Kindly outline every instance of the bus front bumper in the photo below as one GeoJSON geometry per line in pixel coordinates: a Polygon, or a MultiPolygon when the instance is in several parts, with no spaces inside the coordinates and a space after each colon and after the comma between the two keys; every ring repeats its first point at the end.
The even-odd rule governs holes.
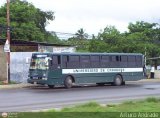
{"type": "Polygon", "coordinates": [[[38,80],[30,79],[31,78],[27,79],[27,82],[33,84],[39,84],[44,85],[48,83],[47,80],[38,80]]]}
{"type": "Polygon", "coordinates": [[[28,77],[27,82],[33,84],[47,85],[60,85],[64,84],[62,80],[57,78],[58,79],[46,79],[48,80],[39,79],[37,80],[29,78],[28,77]]]}

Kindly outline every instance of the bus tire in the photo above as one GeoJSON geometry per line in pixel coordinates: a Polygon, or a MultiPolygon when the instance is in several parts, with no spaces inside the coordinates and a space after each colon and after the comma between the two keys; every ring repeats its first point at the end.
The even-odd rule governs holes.
{"type": "Polygon", "coordinates": [[[54,85],[48,85],[49,88],[52,89],[54,88],[54,85]]]}
{"type": "Polygon", "coordinates": [[[67,88],[71,88],[73,85],[73,78],[71,76],[67,76],[65,79],[64,84],[66,89],[67,88]]]}
{"type": "Polygon", "coordinates": [[[116,75],[116,76],[113,83],[115,86],[119,86],[122,85],[123,81],[122,77],[120,75],[116,75]]]}

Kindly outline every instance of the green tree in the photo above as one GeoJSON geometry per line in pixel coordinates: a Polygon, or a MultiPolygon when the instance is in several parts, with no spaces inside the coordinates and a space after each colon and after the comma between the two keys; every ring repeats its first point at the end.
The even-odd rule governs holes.
{"type": "MultiPolygon", "coordinates": [[[[55,36],[54,36],[50,33],[46,31],[45,27],[46,27],[50,20],[54,20],[54,12],[50,11],[47,11],[45,12],[37,8],[32,4],[27,2],[27,1],[14,0],[10,0],[10,13],[11,31],[11,38],[14,39],[19,39],[33,41],[53,42],[57,41],[55,36]]],[[[6,4],[0,8],[0,24],[6,24],[6,4]]]]}
{"type": "Polygon", "coordinates": [[[83,28],[80,29],[76,32],[74,36],[65,41],[63,41],[63,43],[76,46],[76,50],[79,52],[89,52],[89,43],[90,41],[85,39],[89,38],[88,37],[88,34],[86,33],[85,32],[83,28]]]}
{"type": "Polygon", "coordinates": [[[83,28],[79,29],[75,35],[76,35],[76,38],[81,40],[86,39],[88,38],[88,34],[86,33],[85,32],[83,28]]]}
{"type": "Polygon", "coordinates": [[[118,47],[120,47],[120,43],[121,35],[119,31],[113,26],[106,26],[108,27],[104,28],[104,30],[99,33],[97,38],[90,41],[89,51],[94,52],[121,52],[120,48],[118,47]]]}
{"type": "MultiPolygon", "coordinates": [[[[145,48],[147,52],[149,52],[148,55],[149,57],[154,56],[154,57],[159,55],[160,53],[159,51],[159,53],[156,51],[158,49],[156,48],[160,43],[159,44],[160,37],[159,30],[160,32],[159,25],[156,23],[149,23],[142,21],[140,22],[136,22],[135,24],[131,23],[130,23],[128,27],[129,31],[127,37],[128,38],[131,40],[132,40],[136,43],[139,44],[140,47],[136,49],[140,49],[141,53],[143,50],[143,53],[145,48]],[[156,50],[152,50],[155,48],[156,50]],[[149,51],[150,50],[151,50],[153,51],[149,51]],[[142,48],[143,46],[144,48],[142,48]]],[[[136,48],[138,46],[137,44],[136,48]]]]}
{"type": "Polygon", "coordinates": [[[64,44],[72,45],[76,46],[76,50],[79,52],[89,52],[89,44],[90,40],[80,40],[74,37],[70,38],[68,40],[64,41],[63,40],[64,44]]]}
{"type": "Polygon", "coordinates": [[[116,26],[108,26],[105,28],[104,29],[100,34],[99,32],[98,38],[101,40],[103,40],[107,43],[112,45],[116,44],[120,36],[120,32],[114,27],[116,26]]]}
{"type": "MultiPolygon", "coordinates": [[[[135,48],[136,49],[132,49],[136,52],[140,52],[144,54],[145,54],[146,51],[146,54],[147,58],[154,57],[156,57],[160,55],[160,46],[159,48],[160,42],[160,29],[159,24],[155,23],[150,23],[142,21],[137,21],[135,24],[131,23],[130,23],[128,27],[129,31],[127,34],[126,38],[128,41],[132,41],[133,43],[133,45],[129,45],[130,48],[134,46],[135,48]]],[[[157,65],[157,63],[158,62],[154,61],[154,64],[157,65]]]]}
{"type": "Polygon", "coordinates": [[[94,39],[92,39],[89,44],[89,51],[92,52],[110,52],[111,51],[109,47],[111,47],[109,45],[102,40],[94,39]]]}

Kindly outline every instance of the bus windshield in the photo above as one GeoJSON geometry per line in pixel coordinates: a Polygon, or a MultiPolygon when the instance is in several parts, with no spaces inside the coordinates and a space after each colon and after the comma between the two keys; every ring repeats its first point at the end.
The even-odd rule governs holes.
{"type": "Polygon", "coordinates": [[[30,67],[30,69],[36,69],[45,70],[49,69],[49,57],[37,56],[33,57],[32,56],[30,67]]]}

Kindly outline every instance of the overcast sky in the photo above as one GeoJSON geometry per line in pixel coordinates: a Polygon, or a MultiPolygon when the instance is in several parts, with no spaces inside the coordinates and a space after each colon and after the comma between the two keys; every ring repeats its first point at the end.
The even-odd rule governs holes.
{"type": "MultiPolygon", "coordinates": [[[[47,27],[47,30],[51,31],[62,32],[75,33],[78,29],[83,28],[85,29],[86,33],[91,34],[89,35],[93,34],[97,35],[100,30],[105,28],[108,25],[112,25],[116,26],[116,28],[122,32],[127,30],[128,23],[131,22],[139,21],[156,22],[160,23],[160,0],[27,0],[27,1],[32,3],[37,7],[45,11],[50,10],[54,11],[55,13],[55,20],[51,22],[50,23],[47,27]]],[[[7,0],[0,0],[0,5],[3,5],[6,1],[7,0]]]]}

